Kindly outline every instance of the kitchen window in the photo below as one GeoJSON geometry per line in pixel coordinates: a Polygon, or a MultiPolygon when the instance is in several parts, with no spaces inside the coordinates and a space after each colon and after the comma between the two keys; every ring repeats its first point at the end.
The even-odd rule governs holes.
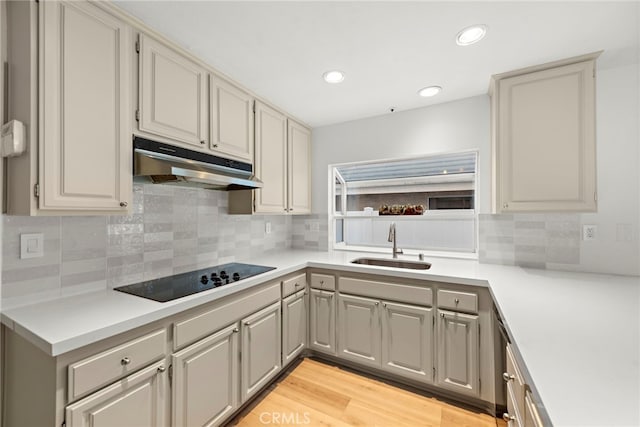
{"type": "Polygon", "coordinates": [[[332,165],[330,169],[333,183],[330,196],[332,203],[330,219],[334,249],[374,251],[385,252],[391,248],[388,239],[389,228],[392,222],[396,223],[398,247],[408,254],[423,252],[427,253],[470,257],[476,254],[477,215],[475,205],[477,190],[476,181],[477,151],[456,152],[403,159],[385,160],[332,165]]]}

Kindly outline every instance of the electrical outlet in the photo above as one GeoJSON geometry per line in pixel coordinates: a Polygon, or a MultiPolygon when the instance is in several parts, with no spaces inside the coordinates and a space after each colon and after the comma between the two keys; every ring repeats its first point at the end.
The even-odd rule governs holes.
{"type": "Polygon", "coordinates": [[[597,234],[597,226],[595,225],[583,225],[583,240],[586,241],[596,240],[597,234]]]}
{"type": "Polygon", "coordinates": [[[271,223],[269,222],[265,222],[265,234],[271,234],[272,229],[271,228],[271,223]]]}

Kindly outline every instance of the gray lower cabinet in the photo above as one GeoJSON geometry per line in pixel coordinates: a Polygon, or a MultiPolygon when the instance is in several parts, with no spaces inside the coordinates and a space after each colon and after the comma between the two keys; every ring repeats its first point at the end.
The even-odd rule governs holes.
{"type": "Polygon", "coordinates": [[[162,362],[158,362],[111,385],[71,405],[66,408],[66,426],[71,427],[90,427],[137,426],[162,427],[166,425],[164,417],[164,398],[166,390],[166,381],[165,366],[162,362]]]}
{"type": "Polygon", "coordinates": [[[231,413],[238,407],[238,355],[238,325],[234,324],[188,347],[172,356],[173,377],[172,398],[173,427],[202,426],[208,426],[219,425],[231,413]]]}
{"type": "Polygon", "coordinates": [[[282,342],[282,363],[285,365],[293,360],[304,350],[307,340],[307,293],[304,289],[283,299],[282,304],[282,321],[283,325],[282,342]]]}
{"type": "Polygon", "coordinates": [[[311,349],[335,355],[336,351],[335,315],[336,311],[335,292],[316,289],[310,289],[310,327],[309,346],[311,349]]]}
{"type": "Polygon", "coordinates": [[[466,314],[444,310],[438,310],[438,331],[437,384],[442,387],[460,393],[476,397],[479,396],[479,323],[477,315],[466,314]]]}
{"type": "Polygon", "coordinates": [[[380,334],[379,301],[368,298],[339,294],[339,309],[338,314],[339,318],[338,355],[343,358],[355,361],[361,364],[380,367],[381,353],[381,338],[380,334]]]}
{"type": "Polygon", "coordinates": [[[250,397],[257,392],[279,372],[281,367],[281,305],[279,301],[246,318],[241,321],[242,344],[241,355],[241,391],[243,404],[250,397]]]}
{"type": "Polygon", "coordinates": [[[433,382],[433,339],[434,321],[432,308],[388,302],[382,302],[382,368],[401,376],[429,383],[433,382]]]}

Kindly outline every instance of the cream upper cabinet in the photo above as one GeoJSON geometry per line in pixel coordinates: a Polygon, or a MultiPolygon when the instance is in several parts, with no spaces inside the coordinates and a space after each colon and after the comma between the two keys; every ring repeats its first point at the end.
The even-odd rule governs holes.
{"type": "Polygon", "coordinates": [[[210,149],[227,157],[233,157],[253,164],[254,140],[254,127],[253,106],[254,100],[251,95],[226,81],[212,74],[210,76],[211,126],[210,149]]]}
{"type": "Polygon", "coordinates": [[[493,76],[491,86],[493,165],[493,201],[495,212],[535,212],[566,211],[587,212],[596,210],[595,89],[595,62],[600,53],[493,76]]]}
{"type": "Polygon", "coordinates": [[[255,131],[255,174],[263,183],[263,188],[255,190],[255,203],[254,212],[259,213],[287,213],[287,119],[285,115],[260,102],[256,102],[255,131]]]}
{"type": "Polygon", "coordinates": [[[309,129],[290,119],[288,121],[288,211],[295,214],[311,213],[311,193],[310,189],[311,181],[311,133],[309,129]]]}
{"type": "Polygon", "coordinates": [[[207,70],[178,52],[143,34],[139,34],[139,130],[145,132],[205,149],[208,147],[209,130],[208,76],[207,70]]]}
{"type": "Polygon", "coordinates": [[[132,54],[131,29],[123,22],[94,3],[70,1],[47,1],[40,3],[39,26],[39,116],[39,210],[60,212],[95,211],[125,212],[131,197],[132,174],[131,157],[131,112],[130,59],[132,54]]]}

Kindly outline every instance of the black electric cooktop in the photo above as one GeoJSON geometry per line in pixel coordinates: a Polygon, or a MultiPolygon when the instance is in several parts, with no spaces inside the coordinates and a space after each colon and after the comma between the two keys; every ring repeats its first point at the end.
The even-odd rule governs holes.
{"type": "Polygon", "coordinates": [[[232,283],[275,269],[275,267],[238,263],[230,263],[204,269],[161,278],[115,288],[115,290],[160,302],[165,302],[232,283]]]}

